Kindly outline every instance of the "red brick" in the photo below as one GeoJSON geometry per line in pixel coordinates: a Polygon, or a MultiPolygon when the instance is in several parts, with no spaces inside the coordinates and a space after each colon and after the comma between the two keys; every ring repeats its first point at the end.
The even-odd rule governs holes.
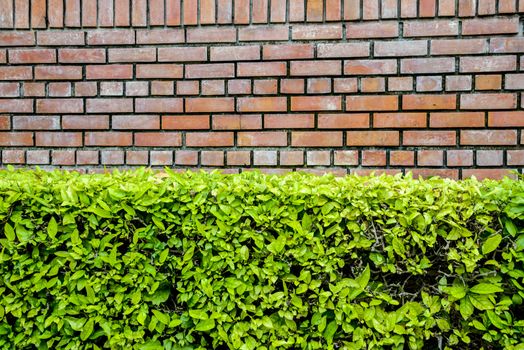
{"type": "Polygon", "coordinates": [[[385,78],[379,77],[381,78],[361,78],[361,92],[367,93],[370,92],[384,92],[385,90],[385,78]]]}
{"type": "Polygon", "coordinates": [[[303,165],[304,163],[304,155],[302,151],[280,151],[280,165],[283,166],[292,166],[303,165]]]}
{"type": "Polygon", "coordinates": [[[82,79],[82,67],[78,66],[36,66],[34,70],[35,78],[37,80],[78,80],[82,79]]]}
{"type": "Polygon", "coordinates": [[[524,90],[524,74],[506,74],[505,78],[505,88],[511,90],[524,90]]]}
{"type": "Polygon", "coordinates": [[[172,116],[162,116],[162,129],[179,130],[201,130],[210,128],[210,119],[209,115],[176,115],[172,116]]]}
{"type": "Polygon", "coordinates": [[[456,144],[456,131],[403,131],[403,146],[452,146],[456,144]]]}
{"type": "Polygon", "coordinates": [[[418,94],[416,95],[406,95],[402,96],[402,103],[403,109],[410,110],[423,110],[446,109],[456,109],[456,95],[447,94],[437,95],[432,95],[418,94]]]}
{"type": "Polygon", "coordinates": [[[285,22],[286,20],[286,0],[272,0],[271,3],[271,7],[270,11],[271,21],[272,23],[279,22],[285,22]]]}
{"type": "Polygon", "coordinates": [[[185,102],[185,112],[230,112],[234,111],[234,98],[225,97],[221,98],[214,98],[187,98],[185,102]]]}
{"type": "Polygon", "coordinates": [[[183,99],[179,98],[135,98],[135,112],[140,113],[172,113],[183,112],[183,99]]]}
{"type": "Polygon", "coordinates": [[[348,20],[352,20],[359,19],[361,11],[360,10],[360,1],[358,0],[344,0],[344,19],[348,20]]]}
{"type": "Polygon", "coordinates": [[[112,63],[117,62],[151,62],[156,60],[156,48],[109,48],[108,51],[108,61],[112,63]]]}
{"type": "Polygon", "coordinates": [[[414,74],[427,73],[451,73],[455,71],[455,58],[415,58],[413,59],[401,59],[401,72],[404,73],[414,74]]]}
{"type": "Polygon", "coordinates": [[[255,80],[254,82],[254,86],[253,93],[256,95],[270,95],[277,94],[278,92],[278,83],[277,79],[265,79],[263,80],[255,80]]]}
{"type": "Polygon", "coordinates": [[[7,54],[5,49],[0,49],[0,63],[6,63],[7,61],[7,54]]]}
{"type": "Polygon", "coordinates": [[[18,130],[53,130],[60,129],[60,116],[41,116],[33,115],[31,116],[13,116],[13,129],[18,130]]]}
{"type": "Polygon", "coordinates": [[[269,129],[277,129],[314,128],[315,124],[315,118],[314,114],[266,114],[264,117],[264,128],[269,129]]]}
{"type": "Polygon", "coordinates": [[[0,146],[33,146],[33,132],[0,132],[0,146]]]}
{"type": "Polygon", "coordinates": [[[391,77],[389,78],[388,79],[388,91],[412,91],[413,89],[413,78],[411,77],[391,77]]]}
{"type": "Polygon", "coordinates": [[[180,151],[175,151],[175,164],[178,165],[197,165],[198,161],[198,151],[197,151],[178,150],[180,151]]]}
{"type": "Polygon", "coordinates": [[[106,96],[122,96],[124,87],[123,82],[113,81],[103,81],[105,82],[100,82],[100,94],[106,96]]]}
{"type": "Polygon", "coordinates": [[[263,46],[263,58],[266,60],[297,59],[314,58],[314,46],[311,44],[286,44],[284,45],[267,45],[263,46]]]}
{"type": "Polygon", "coordinates": [[[18,97],[20,94],[19,87],[19,83],[0,83],[0,96],[3,97],[18,97]]]}
{"type": "Polygon", "coordinates": [[[288,26],[284,25],[273,25],[269,26],[256,26],[239,28],[239,41],[287,41],[289,36],[289,31],[288,26]]]}
{"type": "Polygon", "coordinates": [[[291,111],[328,111],[341,110],[342,106],[341,96],[291,96],[291,111]]]}
{"type": "Polygon", "coordinates": [[[400,142],[399,139],[399,131],[346,131],[346,144],[349,146],[398,146],[400,142]]]}
{"type": "Polygon", "coordinates": [[[201,164],[207,166],[223,166],[224,164],[224,152],[222,151],[202,151],[201,154],[201,164]]]}
{"type": "Polygon", "coordinates": [[[21,50],[9,50],[9,62],[12,64],[42,63],[56,63],[56,54],[55,50],[47,49],[23,49],[21,50]]]}
{"type": "Polygon", "coordinates": [[[501,34],[514,34],[518,33],[519,29],[519,22],[518,18],[491,18],[489,19],[484,18],[480,19],[472,19],[464,20],[462,24],[462,35],[478,35],[501,34]]]}
{"type": "Polygon", "coordinates": [[[133,134],[130,132],[115,132],[85,132],[85,146],[131,146],[133,141],[133,134]]]}
{"type": "Polygon", "coordinates": [[[57,83],[50,82],[52,83],[48,83],[48,96],[51,97],[68,97],[72,95],[71,88],[71,83],[65,82],[55,82],[57,83]]]}
{"type": "Polygon", "coordinates": [[[309,151],[306,153],[307,165],[312,166],[329,166],[331,162],[331,158],[330,151],[309,151]]]}
{"type": "Polygon", "coordinates": [[[348,39],[378,38],[390,38],[397,37],[399,34],[398,21],[384,21],[382,22],[374,22],[354,23],[350,23],[346,24],[346,35],[348,39]]]}
{"type": "Polygon", "coordinates": [[[498,9],[499,13],[512,13],[516,12],[516,0],[500,0],[498,4],[498,9]]]}
{"type": "Polygon", "coordinates": [[[78,151],[76,152],[77,164],[82,165],[97,165],[99,162],[99,152],[97,151],[78,151]]]}
{"type": "Polygon", "coordinates": [[[315,76],[319,75],[323,76],[332,75],[341,75],[342,72],[341,61],[331,60],[326,60],[322,61],[292,61],[290,71],[292,76],[315,76]]]}
{"type": "Polygon", "coordinates": [[[442,91],[442,77],[440,76],[418,76],[416,82],[416,90],[419,92],[423,92],[442,91]]]}
{"type": "Polygon", "coordinates": [[[488,109],[492,110],[495,109],[513,109],[517,107],[517,94],[501,93],[484,93],[482,94],[478,93],[476,94],[462,94],[460,100],[460,105],[462,109],[488,109]]]}
{"type": "Polygon", "coordinates": [[[243,115],[245,114],[234,114],[232,115],[214,115],[212,121],[212,128],[215,130],[251,130],[262,129],[262,116],[258,114],[249,115],[249,114],[243,115]]]}
{"type": "Polygon", "coordinates": [[[3,150],[2,153],[2,163],[5,164],[21,164],[25,163],[25,152],[22,150],[3,150]]]}
{"type": "Polygon", "coordinates": [[[358,151],[351,151],[335,150],[334,153],[334,160],[333,164],[337,166],[353,166],[358,165],[358,151]]]}
{"type": "Polygon", "coordinates": [[[509,166],[520,165],[524,165],[524,150],[508,150],[507,153],[507,163],[509,166]]]}
{"type": "Polygon", "coordinates": [[[148,151],[126,151],[126,155],[125,156],[126,160],[126,164],[131,165],[147,165],[149,161],[149,156],[148,151]]]}
{"type": "Polygon", "coordinates": [[[11,116],[5,115],[0,115],[0,130],[9,130],[11,126],[10,117],[11,116]]]}
{"type": "Polygon", "coordinates": [[[31,31],[0,31],[0,46],[31,46],[35,45],[35,33],[31,31]]]}
{"type": "Polygon", "coordinates": [[[35,146],[40,147],[77,147],[82,146],[82,132],[37,132],[35,135],[35,146]]]}
{"type": "Polygon", "coordinates": [[[292,27],[292,40],[319,40],[338,39],[342,38],[342,24],[317,24],[313,26],[311,25],[296,25],[292,27]]]}
{"type": "Polygon", "coordinates": [[[159,47],[158,50],[158,62],[184,62],[203,61],[207,61],[207,51],[205,47],[159,47]]]}
{"type": "Polygon", "coordinates": [[[25,67],[3,66],[5,67],[0,66],[0,81],[3,80],[31,80],[33,76],[31,67],[25,67]]]}
{"type": "Polygon", "coordinates": [[[180,29],[149,29],[145,30],[136,30],[136,40],[137,44],[141,45],[166,44],[175,44],[184,42],[184,31],[180,29]]]}
{"type": "Polygon", "coordinates": [[[310,94],[317,94],[330,93],[331,91],[332,79],[330,78],[309,78],[311,79],[307,79],[307,93],[310,94]]]}
{"type": "Polygon", "coordinates": [[[75,96],[80,96],[78,97],[87,96],[96,96],[97,94],[97,83],[95,82],[77,82],[74,84],[75,88],[75,96]]]}
{"type": "Polygon", "coordinates": [[[494,37],[490,39],[490,52],[495,53],[515,53],[524,52],[524,38],[517,37],[499,38],[494,37]]]}
{"type": "Polygon", "coordinates": [[[65,129],[88,130],[109,129],[109,115],[63,115],[62,118],[62,128],[65,129]]]}
{"type": "Polygon", "coordinates": [[[294,147],[339,147],[343,145],[342,131],[293,131],[291,134],[291,145],[294,147]]]}
{"type": "Polygon", "coordinates": [[[373,150],[366,150],[362,151],[362,166],[385,166],[386,164],[386,153],[385,151],[373,150]]]}
{"type": "Polygon", "coordinates": [[[203,80],[201,83],[201,94],[204,95],[221,95],[225,94],[225,84],[224,80],[203,80]]]}
{"type": "Polygon", "coordinates": [[[234,23],[237,24],[248,24],[250,19],[249,17],[250,11],[250,1],[248,0],[238,0],[234,1],[234,23]]]}
{"type": "Polygon", "coordinates": [[[488,113],[488,127],[524,127],[524,111],[495,111],[488,113]]]}
{"type": "Polygon", "coordinates": [[[317,49],[317,56],[320,58],[330,58],[361,57],[365,57],[369,56],[370,50],[370,44],[365,42],[359,42],[357,43],[341,43],[331,44],[325,43],[318,44],[317,49]]]}
{"type": "Polygon", "coordinates": [[[191,147],[225,147],[234,145],[234,132],[191,132],[186,134],[186,146],[191,147]]]}
{"type": "Polygon", "coordinates": [[[414,41],[378,41],[374,43],[374,57],[391,57],[414,56],[423,56],[427,54],[428,49],[427,40],[418,40],[414,41]]]}
{"type": "Polygon", "coordinates": [[[398,96],[394,95],[376,95],[372,96],[346,96],[346,111],[393,111],[398,109],[398,96]]]}
{"type": "Polygon", "coordinates": [[[397,61],[393,59],[380,59],[378,60],[346,60],[344,63],[344,75],[366,75],[389,74],[397,74],[397,61]]]}
{"type": "MultiPolygon", "coordinates": [[[[19,99],[0,99],[0,113],[33,113],[33,99],[27,99],[23,100],[19,99]]],[[[37,109],[38,112],[38,106],[37,109]]]]}
{"type": "Polygon", "coordinates": [[[414,166],[415,161],[414,158],[414,152],[412,151],[390,151],[389,158],[390,156],[390,165],[395,166],[414,166]]]}
{"type": "Polygon", "coordinates": [[[235,68],[233,63],[218,63],[216,64],[198,64],[186,65],[185,78],[193,79],[202,78],[214,78],[235,77],[235,68]]]}
{"type": "Polygon", "coordinates": [[[449,91],[467,91],[471,90],[472,86],[472,81],[471,76],[447,76],[446,79],[446,90],[449,91]]]}
{"type": "Polygon", "coordinates": [[[363,3],[362,16],[364,20],[374,19],[378,19],[379,17],[379,1],[377,0],[363,0],[363,3]]]}
{"type": "Polygon", "coordinates": [[[281,112],[287,110],[287,97],[243,97],[237,99],[237,110],[241,112],[281,112]]]}
{"type": "Polygon", "coordinates": [[[458,169],[449,169],[427,168],[416,168],[409,171],[412,173],[413,178],[423,177],[424,178],[428,178],[436,176],[443,178],[459,179],[458,178],[458,169]]]}
{"type": "Polygon", "coordinates": [[[488,53],[488,43],[486,39],[448,39],[444,40],[431,40],[431,55],[456,55],[475,54],[488,53]]]}
{"type": "Polygon", "coordinates": [[[86,66],[86,79],[97,80],[103,80],[126,79],[133,79],[133,66],[129,64],[130,65],[118,64],[113,64],[111,65],[90,65],[86,66]]]}
{"type": "Polygon", "coordinates": [[[503,151],[499,150],[477,150],[476,155],[477,155],[476,160],[477,165],[480,166],[502,166],[503,164],[503,151]]]}
{"type": "Polygon", "coordinates": [[[41,164],[41,165],[50,163],[50,159],[49,152],[48,150],[28,150],[26,154],[26,163],[29,164],[41,164]]]}
{"type": "Polygon", "coordinates": [[[474,176],[479,180],[488,179],[501,179],[505,177],[514,177],[516,176],[510,172],[514,169],[462,169],[462,178],[468,178],[474,176]]]}
{"type": "Polygon", "coordinates": [[[227,161],[227,165],[235,165],[239,166],[250,165],[251,161],[250,156],[250,151],[228,151],[226,155],[227,161]]]}
{"type": "Polygon", "coordinates": [[[123,29],[119,29],[115,30],[105,30],[87,31],[87,41],[88,45],[105,45],[103,46],[112,45],[131,45],[135,43],[135,33],[133,30],[123,29]]]}
{"type": "Polygon", "coordinates": [[[370,124],[369,120],[370,120],[369,114],[365,113],[355,113],[351,114],[318,114],[318,128],[323,129],[361,129],[369,128],[370,124]]]}
{"type": "Polygon", "coordinates": [[[268,21],[268,0],[252,0],[252,22],[255,23],[267,23],[268,21]]]}
{"type": "Polygon", "coordinates": [[[31,97],[35,96],[42,97],[46,95],[45,88],[45,83],[32,83],[26,82],[24,83],[23,84],[23,93],[25,97],[31,97]]]}
{"type": "Polygon", "coordinates": [[[403,18],[412,18],[417,17],[417,1],[415,0],[401,0],[400,10],[402,19],[403,18]]]}
{"type": "Polygon", "coordinates": [[[426,113],[375,113],[373,117],[373,128],[423,128],[427,126],[426,119],[426,113]]]}
{"type": "Polygon", "coordinates": [[[460,145],[487,145],[492,146],[513,145],[517,145],[517,134],[516,130],[462,130],[460,133],[460,145]]]}
{"type": "Polygon", "coordinates": [[[112,116],[112,129],[119,129],[128,130],[135,129],[139,130],[142,129],[160,129],[160,117],[157,115],[138,115],[116,115],[112,116]]]}
{"type": "Polygon", "coordinates": [[[75,163],[75,151],[71,150],[52,150],[51,154],[52,164],[55,165],[74,165],[75,163]]]}
{"type": "Polygon", "coordinates": [[[430,113],[430,127],[435,128],[464,128],[485,127],[485,116],[483,112],[437,112],[433,113],[430,113]]]}
{"type": "Polygon", "coordinates": [[[460,57],[460,72],[489,72],[508,71],[512,71],[516,70],[517,64],[515,56],[492,56],[488,57],[460,57]]]}
{"type": "Polygon", "coordinates": [[[473,165],[473,151],[471,150],[448,150],[447,153],[447,166],[450,166],[455,167],[460,166],[464,167],[473,165]]]}
{"type": "Polygon", "coordinates": [[[269,76],[285,76],[287,73],[287,64],[284,62],[259,62],[255,63],[251,62],[248,63],[237,63],[237,77],[247,77],[254,76],[258,77],[269,76]]]}
{"type": "Polygon", "coordinates": [[[101,151],[101,164],[108,165],[120,165],[124,164],[124,152],[120,150],[103,150],[105,151],[101,151]]]}
{"type": "Polygon", "coordinates": [[[251,87],[251,80],[247,79],[237,79],[233,80],[229,80],[228,83],[228,93],[231,94],[250,94],[252,90],[251,87]]]}
{"type": "Polygon", "coordinates": [[[443,166],[444,152],[440,150],[421,150],[417,152],[417,165],[420,166],[443,166]]]}
{"type": "Polygon", "coordinates": [[[265,151],[254,151],[253,154],[253,165],[258,166],[272,166],[277,165],[277,151],[269,151],[263,150],[265,151]]]}
{"type": "Polygon", "coordinates": [[[58,61],[61,63],[104,63],[106,59],[105,50],[103,49],[58,49],[58,61]]]}
{"type": "Polygon", "coordinates": [[[183,69],[182,65],[178,64],[137,64],[136,67],[136,79],[153,78],[159,78],[174,79],[183,77],[183,69]]]}
{"type": "Polygon", "coordinates": [[[126,113],[133,112],[133,103],[132,99],[120,98],[95,98],[91,99],[86,99],[86,109],[87,113],[120,113],[118,112],[126,113]]]}
{"type": "Polygon", "coordinates": [[[191,28],[187,30],[187,43],[219,43],[236,42],[236,28],[191,28]]]}
{"type": "Polygon", "coordinates": [[[405,37],[423,37],[446,36],[454,36],[458,35],[459,26],[457,20],[442,19],[444,20],[416,21],[408,21],[404,22],[403,33],[405,37]]]}
{"type": "Polygon", "coordinates": [[[84,33],[83,31],[38,31],[37,34],[37,42],[39,46],[64,46],[83,45],[85,44],[84,33]]]}
{"type": "Polygon", "coordinates": [[[302,79],[281,79],[280,82],[280,87],[281,91],[280,92],[284,94],[299,94],[304,93],[305,88],[304,85],[304,80],[302,79]]]}
{"type": "Polygon", "coordinates": [[[478,11],[478,15],[492,15],[496,13],[496,1],[494,0],[479,0],[478,11]]]}
{"type": "Polygon", "coordinates": [[[211,61],[243,61],[260,60],[260,46],[250,45],[248,46],[235,46],[213,47],[210,48],[210,57],[211,61]]]}
{"type": "Polygon", "coordinates": [[[497,90],[501,89],[502,83],[502,76],[500,75],[495,75],[491,74],[489,75],[479,75],[475,76],[475,89],[478,90],[497,90]]]}
{"type": "Polygon", "coordinates": [[[84,113],[84,108],[83,99],[78,99],[72,98],[70,99],[38,99],[36,102],[36,112],[41,114],[70,113],[84,113]]]}
{"type": "Polygon", "coordinates": [[[182,145],[182,140],[181,133],[175,132],[137,132],[134,136],[134,145],[142,147],[176,147],[182,145]]]}

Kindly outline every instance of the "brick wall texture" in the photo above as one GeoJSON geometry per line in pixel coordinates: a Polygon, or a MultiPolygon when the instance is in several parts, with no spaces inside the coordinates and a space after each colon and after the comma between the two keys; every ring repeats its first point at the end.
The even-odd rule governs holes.
{"type": "Polygon", "coordinates": [[[524,47],[523,26],[524,0],[0,0],[0,166],[12,164],[97,171],[104,168],[143,166],[185,168],[223,168],[231,173],[256,168],[269,172],[304,170],[315,172],[355,173],[412,171],[416,175],[498,177],[524,166],[524,47]]]}

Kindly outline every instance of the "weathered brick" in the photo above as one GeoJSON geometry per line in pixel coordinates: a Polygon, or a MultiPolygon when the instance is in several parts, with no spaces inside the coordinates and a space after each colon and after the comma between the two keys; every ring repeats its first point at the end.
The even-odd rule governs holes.
{"type": "Polygon", "coordinates": [[[180,98],[135,98],[135,112],[140,113],[172,113],[183,112],[183,100],[180,98]]]}
{"type": "Polygon", "coordinates": [[[85,146],[128,146],[132,145],[133,139],[133,134],[130,132],[86,132],[84,139],[85,146]]]}
{"type": "Polygon", "coordinates": [[[263,45],[263,56],[264,60],[271,60],[294,59],[299,59],[314,58],[314,45],[310,44],[287,44],[283,45],[263,45]]]}
{"type": "Polygon", "coordinates": [[[487,109],[491,110],[496,109],[512,109],[516,108],[517,104],[517,98],[516,94],[504,93],[477,93],[475,94],[462,94],[460,98],[460,105],[461,109],[465,109],[469,110],[474,109],[487,109]]]}
{"type": "Polygon", "coordinates": [[[460,135],[460,144],[463,145],[490,145],[488,146],[517,145],[517,134],[516,130],[461,130],[460,135]]]}
{"type": "Polygon", "coordinates": [[[0,132],[0,146],[5,146],[9,147],[16,146],[33,146],[33,132],[0,132]]]}
{"type": "Polygon", "coordinates": [[[379,38],[391,38],[399,36],[399,25],[397,21],[383,21],[381,22],[348,23],[346,25],[346,34],[347,38],[352,39],[379,38]]]}
{"type": "Polygon", "coordinates": [[[248,131],[237,132],[237,145],[241,147],[276,147],[287,146],[287,132],[283,131],[274,132],[272,131],[254,131],[246,132],[248,131]]]}
{"type": "Polygon", "coordinates": [[[85,44],[84,33],[83,31],[37,31],[37,42],[39,46],[72,46],[83,45],[85,44]]]}
{"type": "Polygon", "coordinates": [[[207,51],[205,47],[158,47],[158,62],[190,62],[207,61],[207,51]]]}
{"type": "Polygon", "coordinates": [[[503,164],[503,151],[499,150],[477,150],[476,153],[476,162],[478,166],[502,166],[503,164]]]}
{"type": "Polygon", "coordinates": [[[374,43],[374,57],[391,57],[414,56],[423,56],[427,54],[428,49],[428,45],[426,40],[418,40],[414,41],[378,41],[374,43]]]}
{"type": "Polygon", "coordinates": [[[132,99],[120,98],[92,98],[86,100],[86,113],[126,113],[133,112],[133,103],[132,99]]]}
{"type": "Polygon", "coordinates": [[[90,65],[86,66],[86,79],[95,80],[105,80],[128,79],[133,79],[133,66],[129,64],[112,64],[110,65],[90,65]]]}
{"type": "Polygon", "coordinates": [[[456,109],[456,95],[447,94],[437,95],[432,95],[418,94],[416,95],[406,95],[402,96],[402,103],[403,109],[410,110],[423,110],[446,109],[456,109]]]}
{"type": "Polygon", "coordinates": [[[219,147],[234,146],[234,132],[191,132],[186,134],[186,146],[191,147],[219,147]]]}
{"type": "Polygon", "coordinates": [[[405,37],[425,37],[448,36],[457,36],[459,28],[458,21],[454,20],[444,19],[442,20],[418,21],[408,21],[404,22],[403,33],[405,37]]]}
{"type": "Polygon", "coordinates": [[[108,61],[112,63],[131,62],[152,62],[156,60],[156,48],[109,48],[108,51],[108,61]]]}
{"type": "Polygon", "coordinates": [[[243,61],[260,60],[260,47],[255,45],[247,45],[245,46],[231,46],[215,47],[211,47],[210,52],[210,61],[243,61]]]}
{"type": "Polygon", "coordinates": [[[138,132],[134,134],[134,145],[141,147],[176,147],[182,145],[182,140],[181,133],[177,132],[138,132]]]}
{"type": "Polygon", "coordinates": [[[209,115],[174,115],[170,116],[169,115],[165,116],[162,116],[162,129],[175,130],[204,130],[210,128],[210,119],[209,115]]]}
{"type": "Polygon", "coordinates": [[[317,45],[317,56],[320,58],[336,58],[365,57],[369,56],[370,50],[370,44],[365,42],[352,43],[320,44],[317,45]]]}
{"type": "Polygon", "coordinates": [[[271,129],[293,129],[314,128],[315,124],[315,118],[314,114],[266,114],[264,117],[264,128],[271,129]]]}
{"type": "Polygon", "coordinates": [[[189,79],[208,78],[218,78],[235,77],[235,67],[233,63],[217,63],[215,64],[196,64],[186,65],[185,70],[185,78],[189,79]]]}
{"type": "Polygon", "coordinates": [[[362,151],[362,160],[361,162],[362,166],[385,166],[386,164],[386,153],[385,151],[375,150],[366,150],[362,151]]]}
{"type": "Polygon", "coordinates": [[[251,164],[251,158],[250,151],[229,151],[226,153],[227,165],[245,166],[251,164]]]}
{"type": "Polygon", "coordinates": [[[306,161],[307,165],[314,166],[329,166],[331,163],[331,152],[329,151],[307,151],[306,156],[306,161]]]}
{"type": "Polygon", "coordinates": [[[398,109],[398,96],[392,95],[376,95],[372,96],[346,96],[346,111],[393,111],[398,109]]]}
{"type": "Polygon", "coordinates": [[[56,54],[55,50],[49,49],[16,49],[14,50],[9,50],[8,53],[9,63],[14,64],[25,64],[48,63],[56,63],[56,54]]]}
{"type": "Polygon", "coordinates": [[[506,37],[500,38],[494,37],[490,39],[490,52],[495,53],[515,53],[524,52],[524,38],[516,37],[506,37]]]}
{"type": "Polygon", "coordinates": [[[187,42],[192,43],[219,43],[236,42],[236,30],[233,28],[211,28],[193,28],[187,29],[187,42]]]}
{"type": "Polygon", "coordinates": [[[346,144],[349,146],[398,146],[400,142],[399,133],[398,131],[346,131],[346,144]]]}
{"type": "Polygon", "coordinates": [[[80,113],[84,113],[84,104],[82,99],[75,98],[67,99],[38,99],[36,102],[36,112],[43,114],[80,113]]]}
{"type": "Polygon", "coordinates": [[[291,96],[291,111],[328,111],[341,110],[342,106],[341,96],[291,96]]]}
{"type": "Polygon", "coordinates": [[[0,31],[0,46],[33,46],[35,43],[35,33],[31,31],[0,31]]]}
{"type": "Polygon", "coordinates": [[[116,115],[112,116],[112,128],[115,129],[130,130],[134,129],[138,130],[143,129],[160,129],[160,117],[157,115],[138,115],[116,115]]]}
{"type": "Polygon", "coordinates": [[[318,24],[314,25],[296,25],[292,27],[292,40],[317,40],[338,39],[342,38],[342,24],[327,24],[323,25],[318,24]]]}
{"type": "Polygon", "coordinates": [[[452,146],[456,144],[456,131],[420,131],[403,131],[403,146],[452,146]]]}
{"type": "Polygon", "coordinates": [[[123,29],[118,29],[114,30],[96,30],[87,32],[87,41],[88,45],[131,45],[135,43],[135,33],[133,30],[123,29]]]}
{"type": "Polygon", "coordinates": [[[287,66],[285,62],[256,62],[258,63],[250,62],[246,63],[237,63],[237,77],[248,77],[253,76],[257,77],[268,76],[285,76],[287,72],[287,66]]]}
{"type": "Polygon", "coordinates": [[[185,101],[185,112],[230,112],[234,111],[234,99],[229,97],[219,98],[212,97],[208,98],[187,98],[185,101]]]}
{"type": "Polygon", "coordinates": [[[515,56],[494,56],[486,57],[481,56],[477,57],[460,57],[460,72],[491,72],[508,71],[512,71],[516,70],[517,61],[515,56]]]}
{"type": "Polygon", "coordinates": [[[488,43],[486,39],[445,39],[440,40],[431,40],[431,49],[430,53],[433,55],[457,55],[476,54],[487,53],[489,48],[488,47],[488,43]]]}
{"type": "Polygon", "coordinates": [[[18,130],[55,130],[60,129],[60,116],[42,116],[30,115],[28,116],[13,116],[13,129],[18,130]]]}
{"type": "Polygon", "coordinates": [[[339,147],[343,145],[343,136],[341,131],[293,131],[291,134],[291,145],[294,147],[339,147]]]}
{"type": "Polygon", "coordinates": [[[365,113],[337,114],[325,114],[323,113],[318,115],[318,128],[323,129],[362,129],[369,128],[370,124],[370,119],[369,114],[365,113]]]}
{"type": "Polygon", "coordinates": [[[62,129],[88,130],[109,129],[109,115],[63,115],[62,118],[62,129]]]}
{"type": "Polygon", "coordinates": [[[378,59],[376,60],[348,60],[344,61],[344,75],[367,75],[390,74],[397,74],[397,61],[393,59],[378,59]]]}
{"type": "Polygon", "coordinates": [[[202,151],[201,154],[201,164],[207,166],[223,166],[224,164],[224,152],[222,151],[202,151]]]}
{"type": "Polygon", "coordinates": [[[262,129],[262,116],[259,114],[233,114],[229,115],[214,115],[212,118],[212,129],[217,130],[257,130],[262,129]]]}
{"type": "Polygon", "coordinates": [[[442,166],[444,162],[444,152],[440,150],[421,150],[417,152],[417,165],[420,166],[442,166]]]}
{"type": "Polygon", "coordinates": [[[31,67],[27,66],[0,66],[0,81],[5,80],[9,81],[14,80],[31,80],[33,76],[31,67]]]}
{"type": "Polygon", "coordinates": [[[183,78],[183,69],[182,65],[178,64],[136,64],[136,79],[149,79],[153,78],[172,79],[183,78]]]}
{"type": "Polygon", "coordinates": [[[237,110],[241,112],[281,112],[287,110],[287,98],[283,97],[242,97],[237,99],[237,110]]]}
{"type": "Polygon", "coordinates": [[[488,127],[524,127],[524,111],[495,111],[488,113],[488,127]]]}
{"type": "Polygon", "coordinates": [[[61,63],[104,63],[106,59],[105,49],[68,49],[64,48],[58,50],[58,61],[61,63]]]}
{"type": "Polygon", "coordinates": [[[152,30],[149,29],[145,30],[136,30],[136,40],[137,44],[142,45],[165,44],[175,44],[184,42],[184,31],[180,29],[156,29],[152,30]]]}
{"type": "Polygon", "coordinates": [[[411,59],[401,59],[401,73],[418,74],[424,74],[431,73],[429,74],[442,73],[451,73],[455,71],[455,62],[454,58],[415,58],[411,59]]]}
{"type": "Polygon", "coordinates": [[[485,127],[485,116],[483,112],[431,112],[430,115],[430,127],[435,128],[464,128],[485,127]]]}
{"type": "Polygon", "coordinates": [[[427,126],[426,117],[426,113],[418,113],[416,112],[408,113],[402,112],[404,113],[375,113],[373,116],[373,124],[374,128],[423,128],[427,126]]]}
{"type": "Polygon", "coordinates": [[[35,146],[40,147],[77,147],[82,146],[82,132],[35,132],[35,146]]]}
{"type": "Polygon", "coordinates": [[[479,35],[502,34],[513,34],[518,33],[519,29],[519,23],[518,18],[492,18],[488,19],[482,18],[484,19],[472,19],[464,20],[462,24],[462,35],[479,35]]]}
{"type": "Polygon", "coordinates": [[[414,166],[415,164],[415,152],[411,151],[390,151],[389,156],[389,160],[391,165],[394,166],[414,166]]]}
{"type": "Polygon", "coordinates": [[[471,150],[449,150],[446,152],[447,164],[449,166],[455,167],[460,166],[464,167],[473,165],[473,151],[471,150]]]}
{"type": "MultiPolygon", "coordinates": [[[[0,99],[0,113],[33,113],[33,99],[0,99]]],[[[38,112],[38,106],[37,109],[38,112]]]]}

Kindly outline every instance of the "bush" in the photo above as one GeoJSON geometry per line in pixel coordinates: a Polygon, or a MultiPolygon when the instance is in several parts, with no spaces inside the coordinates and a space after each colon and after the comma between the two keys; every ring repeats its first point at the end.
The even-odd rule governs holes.
{"type": "Polygon", "coordinates": [[[520,181],[454,181],[436,178],[424,180],[395,176],[334,178],[293,173],[285,176],[269,176],[256,173],[229,175],[198,173],[156,175],[145,170],[107,175],[81,175],[76,173],[11,171],[0,172],[0,348],[77,349],[121,348],[152,349],[359,349],[366,348],[418,349],[485,348],[524,349],[524,267],[524,183],[520,181]]]}

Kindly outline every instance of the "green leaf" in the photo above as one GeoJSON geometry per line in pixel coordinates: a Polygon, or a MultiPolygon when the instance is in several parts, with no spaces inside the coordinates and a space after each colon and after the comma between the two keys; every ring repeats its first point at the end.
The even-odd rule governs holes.
{"type": "Polygon", "coordinates": [[[493,284],[483,283],[479,283],[471,288],[470,291],[477,294],[489,294],[493,293],[502,292],[505,290],[498,286],[493,284]]]}
{"type": "Polygon", "coordinates": [[[80,335],[81,340],[85,341],[86,340],[87,340],[92,333],[94,328],[94,321],[93,319],[89,319],[84,325],[80,335]]]}
{"type": "Polygon", "coordinates": [[[333,340],[333,338],[338,328],[338,325],[334,319],[333,321],[332,321],[328,324],[323,333],[324,338],[325,338],[329,345],[330,344],[331,344],[333,340]]]}
{"type": "Polygon", "coordinates": [[[482,252],[483,254],[487,254],[497,249],[497,248],[502,240],[502,236],[500,234],[496,234],[496,235],[490,237],[483,243],[482,248],[482,252]]]}
{"type": "Polygon", "coordinates": [[[156,340],[152,340],[145,343],[143,344],[138,347],[139,350],[163,350],[164,348],[160,342],[161,341],[156,340]]]}
{"type": "Polygon", "coordinates": [[[15,232],[12,226],[8,223],[6,223],[4,227],[4,231],[5,235],[8,240],[8,241],[12,242],[14,241],[16,236],[15,237],[15,232]]]}
{"type": "Polygon", "coordinates": [[[201,321],[197,324],[195,329],[198,331],[202,331],[203,332],[208,331],[214,328],[215,327],[215,323],[214,319],[207,319],[201,321]]]}
{"type": "Polygon", "coordinates": [[[49,237],[53,239],[54,239],[57,233],[58,229],[57,223],[53,216],[49,222],[47,228],[47,232],[49,237]]]}
{"type": "Polygon", "coordinates": [[[207,313],[203,310],[197,309],[192,309],[194,310],[189,310],[189,314],[191,318],[202,320],[207,320],[208,318],[208,317],[207,313]]]}
{"type": "Polygon", "coordinates": [[[474,311],[474,307],[472,303],[471,302],[469,297],[465,297],[467,298],[463,298],[460,300],[459,309],[461,316],[462,314],[463,319],[467,320],[472,315],[474,311]]]}
{"type": "Polygon", "coordinates": [[[158,320],[165,325],[168,325],[170,321],[170,319],[169,315],[163,313],[157,310],[152,310],[153,313],[158,320]]]}
{"type": "Polygon", "coordinates": [[[369,282],[370,278],[370,269],[368,264],[365,269],[363,271],[355,280],[359,285],[361,289],[365,289],[369,282]]]}

